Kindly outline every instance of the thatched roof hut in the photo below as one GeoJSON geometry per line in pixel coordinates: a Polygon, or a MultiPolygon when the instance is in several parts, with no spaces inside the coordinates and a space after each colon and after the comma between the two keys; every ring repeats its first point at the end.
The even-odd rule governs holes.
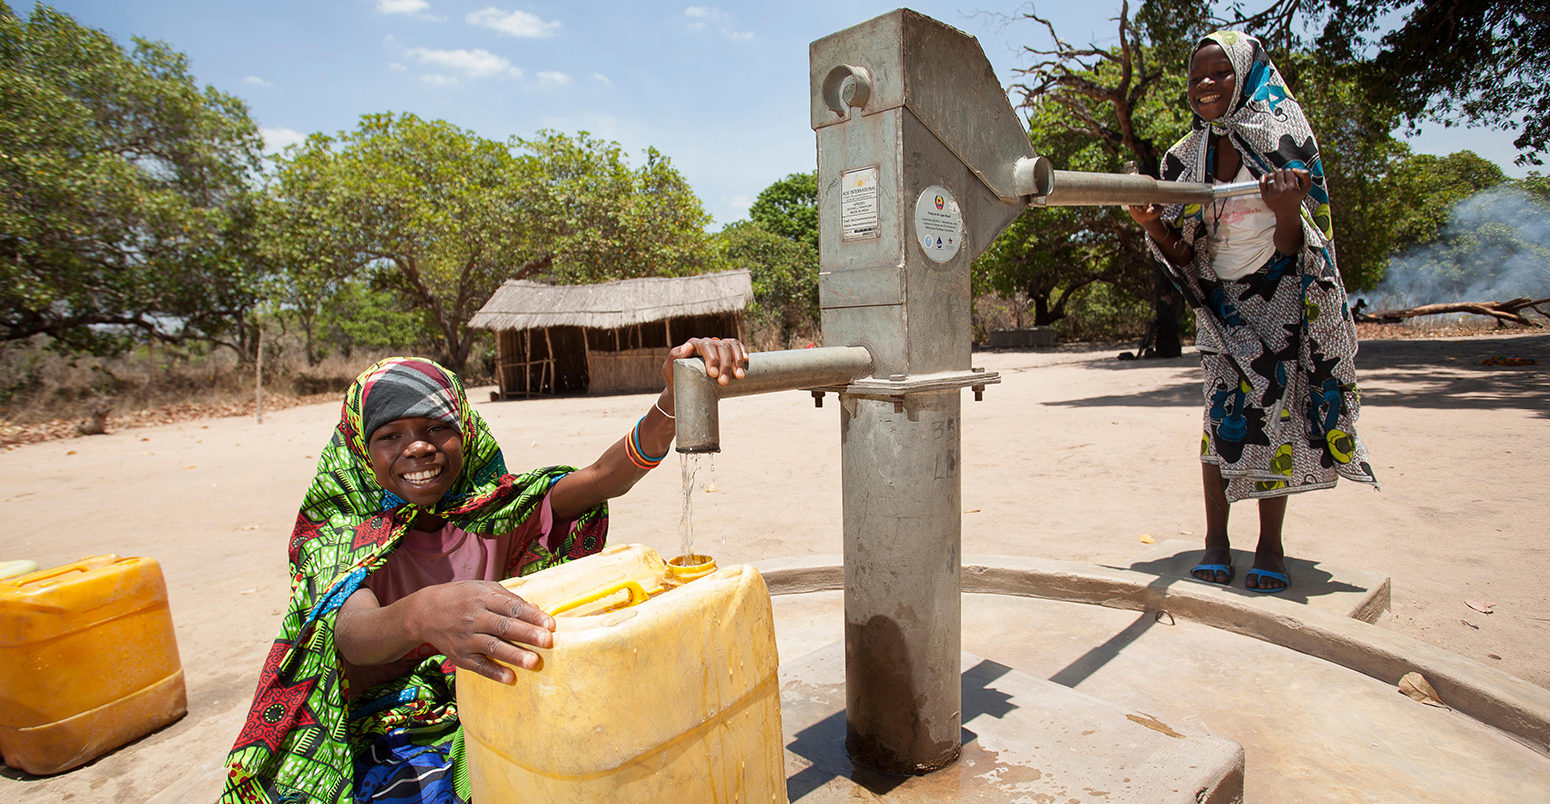
{"type": "Polygon", "coordinates": [[[689,337],[743,337],[743,311],[753,297],[748,270],[676,278],[654,277],[587,285],[555,286],[523,280],[507,280],[470,320],[470,326],[497,332],[496,376],[501,397],[567,393],[608,393],[650,391],[662,387],[661,366],[671,348],[689,337]]]}

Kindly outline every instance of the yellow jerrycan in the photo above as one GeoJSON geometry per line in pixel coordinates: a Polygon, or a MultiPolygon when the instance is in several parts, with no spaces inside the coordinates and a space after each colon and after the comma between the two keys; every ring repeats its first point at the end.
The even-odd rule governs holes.
{"type": "Polygon", "coordinates": [[[619,545],[566,564],[502,583],[556,618],[553,648],[536,650],[543,660],[538,670],[515,669],[516,681],[508,686],[467,671],[458,672],[456,687],[473,801],[618,802],[787,802],[773,619],[768,589],[756,569],[740,565],[713,570],[708,558],[696,568],[667,564],[655,550],[641,545],[619,545]]]}
{"type": "Polygon", "coordinates": [[[186,692],[162,572],[154,559],[100,554],[58,567],[0,579],[0,751],[6,764],[33,774],[51,774],[74,768],[178,719],[186,712],[186,692]]]}

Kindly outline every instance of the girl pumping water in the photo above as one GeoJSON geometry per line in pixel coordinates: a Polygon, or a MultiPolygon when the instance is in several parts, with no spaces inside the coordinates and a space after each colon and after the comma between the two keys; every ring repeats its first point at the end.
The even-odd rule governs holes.
{"type": "Polygon", "coordinates": [[[1377,486],[1366,449],[1356,432],[1360,396],[1355,377],[1356,333],[1336,261],[1331,211],[1317,143],[1301,109],[1257,38],[1225,30],[1200,39],[1190,59],[1187,96],[1193,115],[1192,131],[1166,152],[1161,173],[1164,180],[1222,183],[1258,180],[1260,194],[1199,204],[1130,206],[1129,213],[1147,232],[1150,246],[1197,315],[1197,345],[1202,356],[1204,425],[1200,450],[1207,527],[1203,560],[1190,571],[1200,581],[1229,585],[1234,578],[1227,527],[1230,503],[1247,497],[1259,500],[1260,535],[1245,587],[1260,593],[1282,593],[1289,585],[1281,533],[1289,494],[1332,487],[1340,477],[1377,486]]]}

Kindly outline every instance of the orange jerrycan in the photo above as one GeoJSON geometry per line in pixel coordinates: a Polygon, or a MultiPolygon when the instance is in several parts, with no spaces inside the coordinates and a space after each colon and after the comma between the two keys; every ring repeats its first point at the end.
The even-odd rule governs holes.
{"type": "Polygon", "coordinates": [[[751,566],[732,566],[704,574],[668,565],[655,550],[639,545],[623,545],[503,584],[556,618],[554,648],[537,650],[543,662],[536,672],[517,668],[515,682],[508,686],[462,670],[455,681],[473,801],[570,802],[787,802],[772,608],[765,582],[751,566]]]}
{"type": "Polygon", "coordinates": [[[58,567],[0,580],[0,751],[7,765],[35,774],[49,774],[71,769],[178,719],[186,712],[186,691],[160,565],[153,559],[102,554],[58,567]]]}

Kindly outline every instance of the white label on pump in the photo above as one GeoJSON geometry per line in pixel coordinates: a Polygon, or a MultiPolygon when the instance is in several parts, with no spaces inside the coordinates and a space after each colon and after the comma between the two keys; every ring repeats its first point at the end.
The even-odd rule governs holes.
{"type": "Polygon", "coordinates": [[[938,263],[946,263],[956,256],[962,243],[963,221],[958,202],[947,189],[934,185],[925,189],[916,201],[914,219],[916,241],[928,258],[938,263]]]}
{"type": "Polygon", "coordinates": [[[875,239],[880,237],[878,202],[878,188],[879,168],[875,166],[841,173],[841,240],[875,239]]]}

